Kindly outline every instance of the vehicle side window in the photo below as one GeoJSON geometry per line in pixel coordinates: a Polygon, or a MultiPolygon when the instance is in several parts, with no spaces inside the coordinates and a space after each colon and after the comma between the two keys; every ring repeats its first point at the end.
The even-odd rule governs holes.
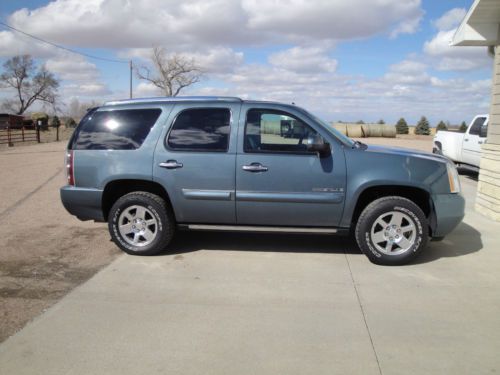
{"type": "Polygon", "coordinates": [[[196,151],[225,152],[228,150],[230,129],[231,113],[228,108],[195,108],[183,111],[177,116],[168,135],[167,144],[168,148],[172,150],[183,151],[196,151]]]}
{"type": "Polygon", "coordinates": [[[161,109],[132,109],[128,110],[121,110],[99,111],[89,112],[82,121],[75,132],[71,146],[71,149],[80,150],[132,150],[140,147],[156,122],[161,113],[161,109]]]}
{"type": "Polygon", "coordinates": [[[471,126],[469,133],[471,135],[480,135],[481,129],[481,128],[485,122],[486,118],[484,117],[478,117],[471,126]]]}
{"type": "Polygon", "coordinates": [[[307,150],[307,140],[309,137],[318,136],[317,132],[302,121],[287,113],[282,111],[262,109],[250,109],[247,113],[244,140],[244,151],[250,153],[267,153],[271,152],[282,153],[309,153],[307,150]]]}

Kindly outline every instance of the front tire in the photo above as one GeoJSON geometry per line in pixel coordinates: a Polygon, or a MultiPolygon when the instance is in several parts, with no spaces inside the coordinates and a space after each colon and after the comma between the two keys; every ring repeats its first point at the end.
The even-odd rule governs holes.
{"type": "Polygon", "coordinates": [[[357,243],[361,250],[373,263],[383,265],[401,265],[410,262],[426,247],[428,240],[428,225],[426,217],[422,210],[414,203],[408,199],[396,196],[390,196],[378,199],[370,203],[361,214],[356,225],[355,235],[357,243]]]}
{"type": "Polygon", "coordinates": [[[172,239],[174,233],[175,225],[172,213],[164,200],[160,197],[154,194],[146,192],[132,192],[119,198],[112,207],[108,216],[108,228],[113,241],[122,251],[132,255],[154,255],[160,252],[166,248],[172,239]]]}

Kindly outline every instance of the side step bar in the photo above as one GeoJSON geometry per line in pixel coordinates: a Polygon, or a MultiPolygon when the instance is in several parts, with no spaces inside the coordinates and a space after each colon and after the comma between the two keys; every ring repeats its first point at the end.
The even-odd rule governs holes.
{"type": "Polygon", "coordinates": [[[313,234],[335,234],[339,231],[334,228],[303,227],[287,227],[265,226],[256,226],[234,225],[213,225],[191,224],[186,225],[179,225],[180,229],[198,230],[215,231],[237,231],[260,232],[265,232],[300,233],[304,234],[308,233],[313,234]]]}

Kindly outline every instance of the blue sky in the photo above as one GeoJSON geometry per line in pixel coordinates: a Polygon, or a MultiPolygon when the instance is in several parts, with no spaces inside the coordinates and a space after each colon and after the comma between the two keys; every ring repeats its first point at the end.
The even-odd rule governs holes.
{"type": "MultiPolygon", "coordinates": [[[[164,46],[169,53],[181,54],[196,60],[206,71],[205,78],[182,94],[228,95],[296,103],[316,113],[328,121],[385,120],[392,123],[402,116],[414,123],[423,114],[434,123],[442,119],[456,123],[488,110],[492,62],[483,47],[450,47],[447,42],[473,1],[445,0],[436,1],[402,0],[371,1],[363,0],[280,0],[272,2],[261,0],[144,0],[140,2],[123,0],[93,0],[21,1],[3,0],[0,4],[0,16],[2,21],[29,33],[83,52],[108,58],[133,59],[135,66],[147,65],[152,45],[164,46]]],[[[0,27],[0,62],[20,53],[29,53],[61,78],[60,98],[68,112],[70,102],[90,103],[128,96],[128,65],[105,62],[67,53],[0,27]]],[[[134,77],[135,96],[150,96],[160,94],[154,87],[134,77]]],[[[5,89],[0,89],[0,99],[13,94],[5,89]]]]}

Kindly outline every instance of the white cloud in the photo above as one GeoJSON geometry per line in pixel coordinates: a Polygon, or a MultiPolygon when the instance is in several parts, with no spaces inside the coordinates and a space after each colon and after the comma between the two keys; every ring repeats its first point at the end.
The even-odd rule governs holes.
{"type": "Polygon", "coordinates": [[[334,73],[337,67],[337,60],[328,57],[324,49],[317,47],[294,47],[289,49],[271,54],[269,57],[270,64],[276,67],[299,73],[309,73],[313,72],[328,73],[334,73]]]}
{"type": "Polygon", "coordinates": [[[393,34],[415,32],[423,13],[420,0],[390,0],[378,1],[352,0],[348,2],[341,0],[233,0],[192,0],[188,1],[166,0],[146,0],[138,1],[114,0],[55,0],[34,10],[22,9],[12,14],[7,21],[13,26],[55,42],[71,46],[117,48],[147,48],[154,44],[177,49],[189,46],[191,50],[208,46],[262,45],[276,41],[330,41],[369,37],[379,33],[393,34]]]}
{"type": "Polygon", "coordinates": [[[433,21],[435,27],[440,30],[449,30],[457,27],[466,15],[466,8],[453,8],[447,12],[437,20],[433,21]]]}
{"type": "Polygon", "coordinates": [[[431,40],[425,42],[423,48],[424,53],[429,56],[435,68],[439,70],[448,71],[463,71],[481,68],[492,64],[489,58],[485,47],[475,47],[451,46],[450,43],[456,31],[456,27],[465,14],[465,10],[460,8],[456,8],[447,12],[440,18],[433,22],[438,29],[438,31],[431,40]]]}
{"type": "Polygon", "coordinates": [[[54,73],[63,80],[86,82],[91,81],[95,81],[99,79],[99,71],[95,64],[89,62],[83,57],[78,55],[67,53],[62,53],[45,61],[45,65],[49,71],[54,73]]]}

